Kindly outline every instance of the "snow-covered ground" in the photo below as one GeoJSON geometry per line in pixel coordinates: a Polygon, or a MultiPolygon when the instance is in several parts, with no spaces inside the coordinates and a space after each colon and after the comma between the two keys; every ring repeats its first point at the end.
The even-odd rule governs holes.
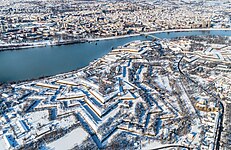
{"type": "Polygon", "coordinates": [[[148,141],[147,144],[143,147],[141,148],[144,150],[149,150],[157,147],[161,147],[164,145],[159,142],[155,141],[150,141],[150,144],[148,141]]]}
{"type": "Polygon", "coordinates": [[[63,137],[53,142],[48,144],[47,147],[48,148],[56,150],[67,150],[72,148],[76,145],[79,145],[80,144],[87,138],[88,134],[89,133],[85,132],[82,128],[79,128],[75,129],[63,137]]]}
{"type": "Polygon", "coordinates": [[[5,145],[4,141],[1,137],[0,139],[0,150],[7,150],[7,148],[3,145],[5,145]]]}

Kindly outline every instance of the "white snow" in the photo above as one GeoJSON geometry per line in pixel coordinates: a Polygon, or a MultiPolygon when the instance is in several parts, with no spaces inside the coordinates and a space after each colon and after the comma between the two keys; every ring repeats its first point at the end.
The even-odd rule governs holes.
{"type": "Polygon", "coordinates": [[[47,147],[55,150],[67,150],[72,148],[76,145],[79,145],[87,138],[88,134],[81,128],[76,128],[78,129],[75,129],[63,137],[53,142],[48,144],[47,147]]]}
{"type": "Polygon", "coordinates": [[[167,76],[163,76],[165,77],[162,77],[162,80],[164,84],[164,87],[170,92],[172,92],[172,89],[169,83],[169,80],[167,76]]]}
{"type": "Polygon", "coordinates": [[[144,150],[147,150],[159,147],[162,147],[163,146],[160,142],[156,141],[150,141],[150,143],[147,142],[145,146],[141,148],[144,150]]]}
{"type": "Polygon", "coordinates": [[[2,138],[0,138],[0,150],[6,150],[8,149],[4,146],[5,144],[2,138]]]}
{"type": "Polygon", "coordinates": [[[181,97],[185,102],[187,107],[189,108],[190,112],[192,112],[194,115],[196,112],[196,111],[193,106],[185,90],[184,89],[183,85],[180,81],[179,83],[179,86],[181,90],[182,94],[181,97]]]}

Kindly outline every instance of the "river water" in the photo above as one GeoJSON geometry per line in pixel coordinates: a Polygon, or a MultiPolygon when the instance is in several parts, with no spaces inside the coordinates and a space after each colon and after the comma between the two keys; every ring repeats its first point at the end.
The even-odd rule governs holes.
{"type": "MultiPolygon", "coordinates": [[[[115,47],[120,46],[132,41],[137,40],[148,40],[151,38],[146,38],[143,36],[136,36],[134,37],[128,37],[119,39],[105,40],[95,42],[87,43],[82,43],[78,44],[48,47],[33,48],[20,50],[8,51],[0,52],[0,82],[4,82],[24,80],[28,79],[37,78],[44,76],[48,76],[79,69],[88,65],[93,60],[101,57],[111,51],[112,47],[117,48],[115,47]]],[[[152,35],[162,38],[171,38],[183,36],[198,35],[212,35],[231,36],[231,30],[225,31],[221,30],[217,30],[213,31],[198,31],[182,32],[158,33],[152,35]]]]}

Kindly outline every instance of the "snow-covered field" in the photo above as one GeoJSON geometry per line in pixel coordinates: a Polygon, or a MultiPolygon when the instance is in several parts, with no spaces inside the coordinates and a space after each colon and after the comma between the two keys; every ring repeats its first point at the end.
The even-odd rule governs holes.
{"type": "Polygon", "coordinates": [[[80,144],[87,138],[88,134],[89,133],[86,133],[82,128],[78,128],[74,130],[63,137],[53,142],[48,144],[47,147],[48,148],[56,150],[65,150],[73,148],[75,145],[79,145],[80,144]]]}
{"type": "Polygon", "coordinates": [[[0,139],[0,150],[7,150],[5,146],[4,147],[5,144],[3,139],[1,137],[0,139]]]}

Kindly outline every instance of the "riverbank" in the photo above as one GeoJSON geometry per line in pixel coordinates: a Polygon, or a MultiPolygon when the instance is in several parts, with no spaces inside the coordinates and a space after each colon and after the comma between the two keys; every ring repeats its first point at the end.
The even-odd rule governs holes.
{"type": "Polygon", "coordinates": [[[73,44],[88,42],[84,39],[79,39],[81,40],[65,40],[57,42],[53,41],[44,41],[40,42],[24,43],[18,43],[8,44],[4,44],[0,45],[0,51],[5,51],[16,50],[25,49],[41,47],[52,46],[50,47],[55,46],[57,46],[73,44]]]}
{"type": "Polygon", "coordinates": [[[231,30],[231,28],[216,28],[218,29],[214,28],[200,28],[196,29],[180,29],[168,30],[156,31],[144,32],[133,34],[126,35],[116,36],[110,37],[94,38],[89,38],[85,40],[92,42],[104,40],[108,40],[117,39],[129,37],[138,36],[145,35],[154,34],[163,33],[178,32],[184,32],[199,31],[226,31],[226,30],[229,31],[231,30]]]}
{"type": "Polygon", "coordinates": [[[213,28],[199,28],[197,29],[183,29],[165,30],[157,31],[143,32],[132,34],[123,35],[117,36],[107,37],[89,38],[77,40],[66,40],[57,42],[53,41],[36,42],[32,43],[12,44],[8,44],[0,45],[0,51],[16,50],[32,48],[40,47],[53,46],[57,46],[64,45],[81,43],[88,42],[95,42],[105,40],[109,40],[125,38],[130,37],[140,36],[152,34],[166,33],[175,32],[181,32],[200,31],[214,31],[218,30],[229,31],[231,30],[231,28],[217,28],[219,29],[213,28]]]}

